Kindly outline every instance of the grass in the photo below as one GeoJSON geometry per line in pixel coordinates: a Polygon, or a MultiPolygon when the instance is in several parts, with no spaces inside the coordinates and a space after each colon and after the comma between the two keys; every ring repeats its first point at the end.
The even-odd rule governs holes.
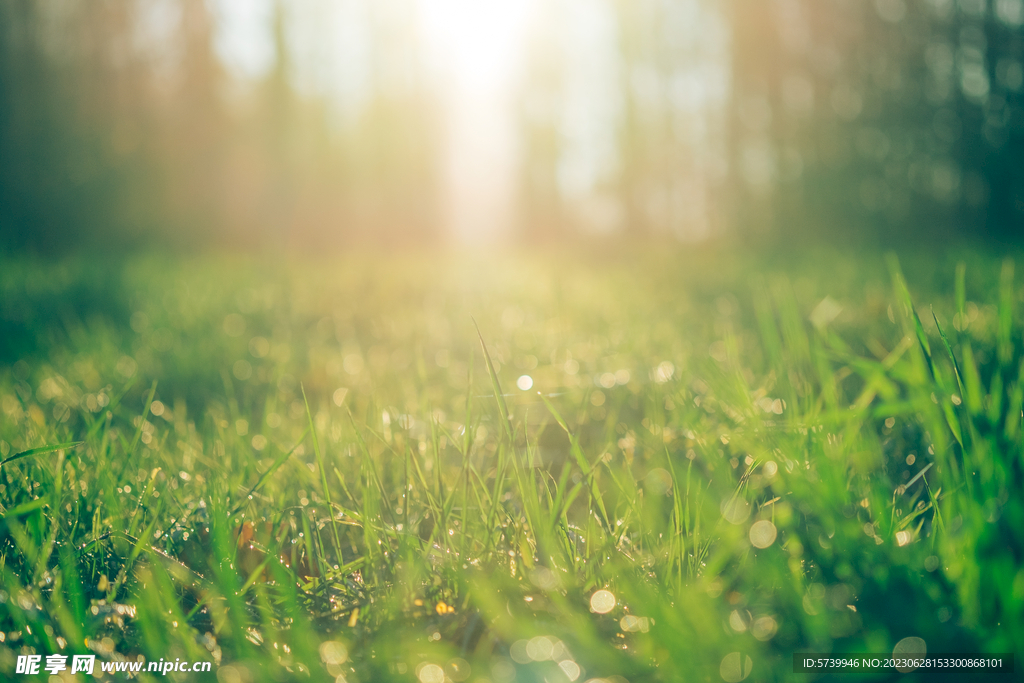
{"type": "Polygon", "coordinates": [[[1011,262],[976,253],[946,258],[896,257],[828,253],[792,256],[783,261],[745,254],[698,253],[584,258],[371,258],[287,263],[223,257],[179,261],[151,258],[122,263],[8,261],[0,275],[0,637],[0,672],[12,677],[17,654],[96,653],[100,659],[212,660],[211,681],[574,681],[791,680],[793,652],[889,652],[907,637],[924,639],[930,652],[1020,652],[1024,639],[1024,479],[1021,290],[1011,262]]]}

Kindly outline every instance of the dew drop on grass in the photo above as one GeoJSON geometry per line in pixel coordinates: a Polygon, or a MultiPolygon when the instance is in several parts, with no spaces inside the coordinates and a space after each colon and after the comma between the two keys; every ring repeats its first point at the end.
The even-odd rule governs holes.
{"type": "Polygon", "coordinates": [[[737,632],[743,632],[747,630],[747,621],[744,616],[737,610],[735,610],[730,613],[729,620],[729,624],[732,629],[737,632]]]}
{"type": "Polygon", "coordinates": [[[654,372],[654,378],[657,383],[664,383],[670,380],[675,372],[675,368],[672,362],[668,361],[662,361],[656,368],[654,372]]]}
{"type": "Polygon", "coordinates": [[[651,620],[647,617],[639,617],[632,615],[626,615],[619,621],[620,629],[625,632],[641,632],[645,633],[649,631],[651,620]]]}
{"type": "Polygon", "coordinates": [[[340,407],[343,403],[347,395],[348,389],[344,387],[340,387],[334,391],[332,398],[335,405],[340,407]]]}
{"type": "MultiPolygon", "coordinates": [[[[901,639],[895,646],[893,650],[893,658],[904,658],[909,656],[922,657],[927,654],[927,650],[926,641],[919,637],[912,636],[901,639]]],[[[902,673],[909,673],[918,667],[896,667],[902,673]]]]}
{"type": "Polygon", "coordinates": [[[509,653],[511,658],[516,662],[521,664],[525,664],[532,661],[527,651],[527,645],[528,641],[524,640],[518,640],[511,645],[509,653]]]}
{"type": "Polygon", "coordinates": [[[591,597],[590,603],[592,611],[596,613],[603,614],[610,612],[616,606],[616,597],[610,591],[602,589],[595,592],[591,597]]]}
{"type": "Polygon", "coordinates": [[[768,548],[775,542],[777,535],[777,530],[774,524],[768,520],[759,520],[752,525],[749,534],[751,544],[760,549],[768,548]]]}
{"type": "Polygon", "coordinates": [[[720,666],[720,677],[727,683],[738,683],[748,677],[752,669],[752,661],[750,655],[744,655],[739,652],[733,652],[726,655],[723,659],[720,666]]]}
{"type": "Polygon", "coordinates": [[[528,641],[526,647],[526,651],[531,660],[539,662],[551,659],[554,645],[548,637],[544,636],[537,636],[528,641]]]}
{"type": "Polygon", "coordinates": [[[444,670],[439,666],[435,664],[426,664],[418,671],[418,677],[421,683],[444,683],[445,677],[444,670]]]}
{"type": "Polygon", "coordinates": [[[268,340],[263,337],[258,336],[252,338],[249,343],[249,350],[251,355],[256,358],[263,358],[270,354],[270,344],[268,340]]]}
{"type": "Polygon", "coordinates": [[[559,663],[559,667],[568,678],[570,681],[574,681],[578,679],[582,671],[578,664],[571,660],[564,660],[559,663]]]}
{"type": "Polygon", "coordinates": [[[644,480],[644,488],[651,493],[657,495],[666,495],[672,487],[672,483],[671,474],[666,470],[662,468],[655,468],[648,473],[644,480]]]}
{"type": "Polygon", "coordinates": [[[329,665],[337,665],[343,663],[348,658],[348,649],[344,644],[338,641],[324,641],[319,648],[319,653],[323,662],[329,665]]]}
{"type": "Polygon", "coordinates": [[[736,497],[724,499],[721,505],[721,512],[726,521],[732,524],[737,525],[741,524],[746,521],[750,514],[750,506],[747,501],[736,497]]]}
{"type": "Polygon", "coordinates": [[[755,620],[751,627],[751,633],[757,640],[764,641],[768,641],[774,636],[778,629],[778,625],[775,619],[770,616],[764,616],[755,620]]]}
{"type": "Polygon", "coordinates": [[[445,669],[448,678],[456,683],[460,683],[468,678],[472,671],[471,665],[464,659],[456,657],[451,660],[446,664],[445,669]]]}

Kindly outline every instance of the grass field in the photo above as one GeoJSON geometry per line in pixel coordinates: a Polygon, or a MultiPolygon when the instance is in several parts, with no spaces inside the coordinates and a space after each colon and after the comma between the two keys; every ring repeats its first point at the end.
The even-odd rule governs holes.
{"type": "MultiPolygon", "coordinates": [[[[168,680],[268,681],[567,681],[791,681],[793,651],[1024,652],[1024,479],[1022,287],[1012,261],[982,254],[892,256],[819,252],[781,258],[703,251],[590,257],[360,257],[296,261],[223,257],[50,262],[7,260],[0,274],[0,675],[13,681],[17,654],[96,654],[100,660],[209,660],[210,674],[169,673],[168,680]]],[[[937,680],[918,671],[902,680],[937,680]]]]}

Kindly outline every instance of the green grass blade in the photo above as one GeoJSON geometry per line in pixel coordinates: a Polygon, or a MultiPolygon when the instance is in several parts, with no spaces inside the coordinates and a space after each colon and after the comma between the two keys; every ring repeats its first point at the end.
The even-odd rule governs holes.
{"type": "Polygon", "coordinates": [[[141,438],[146,421],[151,409],[155,394],[158,381],[154,380],[145,402],[145,406],[140,418],[139,424],[132,440],[126,449],[127,456],[131,457],[141,438]]]}
{"type": "MultiPolygon", "coordinates": [[[[321,484],[329,512],[331,509],[331,498],[330,489],[328,485],[326,469],[324,465],[321,451],[312,416],[304,388],[304,386],[300,385],[302,395],[306,414],[308,421],[308,430],[312,437],[315,456],[321,480],[321,484]]],[[[333,513],[331,513],[331,522],[335,552],[340,557],[341,547],[339,534],[333,513]]]]}
{"type": "Polygon", "coordinates": [[[514,444],[514,440],[511,423],[511,416],[492,361],[485,342],[475,319],[472,320],[476,329],[484,356],[486,365],[499,410],[504,432],[508,438],[510,444],[514,444]]]}
{"type": "Polygon", "coordinates": [[[84,441],[75,441],[66,443],[44,446],[26,450],[12,455],[0,462],[0,467],[6,464],[22,459],[34,456],[50,453],[56,451],[69,449],[82,444],[84,441]]]}
{"type": "Polygon", "coordinates": [[[295,444],[289,451],[282,453],[260,477],[254,485],[247,492],[243,498],[232,510],[229,516],[234,516],[244,507],[255,493],[260,490],[273,475],[288,459],[298,448],[309,433],[309,427],[302,434],[295,444]]]}

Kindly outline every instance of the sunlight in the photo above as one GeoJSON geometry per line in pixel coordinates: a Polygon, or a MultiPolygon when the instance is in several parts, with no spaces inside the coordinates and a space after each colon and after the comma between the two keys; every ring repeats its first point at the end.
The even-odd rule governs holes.
{"type": "Polygon", "coordinates": [[[494,96],[509,89],[523,54],[525,28],[534,3],[530,0],[518,2],[500,2],[496,0],[418,0],[420,19],[426,45],[432,65],[447,77],[447,85],[479,97],[494,96]]]}
{"type": "Polygon", "coordinates": [[[518,73],[525,56],[526,31],[533,4],[532,0],[510,3],[491,0],[419,0],[421,28],[430,66],[437,81],[445,109],[446,133],[443,167],[447,220],[450,237],[461,244],[482,244],[498,242],[508,237],[514,208],[517,161],[516,119],[513,99],[518,73]]]}

